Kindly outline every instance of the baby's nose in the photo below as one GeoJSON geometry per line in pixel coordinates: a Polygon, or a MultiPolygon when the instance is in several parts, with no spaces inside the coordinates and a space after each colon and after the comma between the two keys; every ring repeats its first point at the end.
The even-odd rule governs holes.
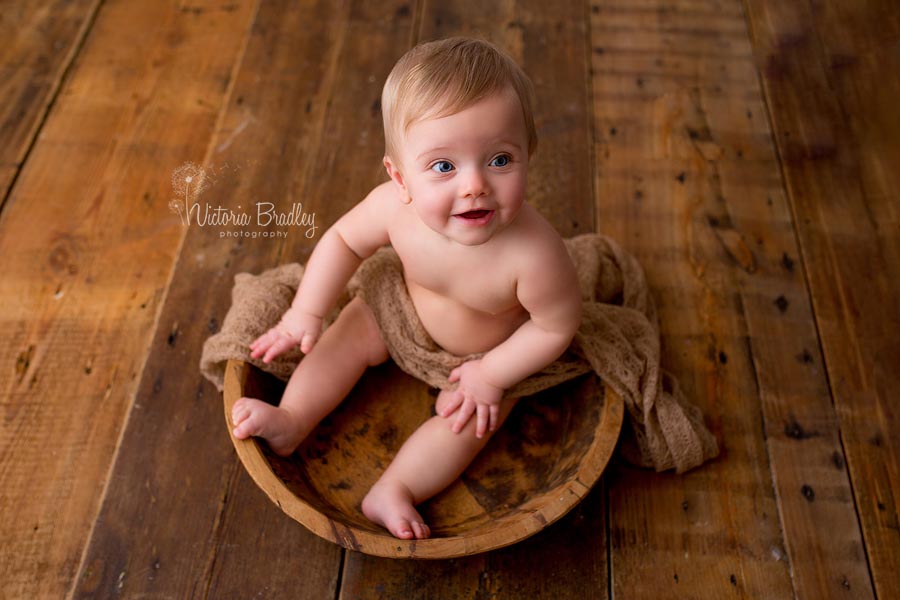
{"type": "Polygon", "coordinates": [[[488,190],[487,182],[483,173],[477,169],[472,169],[467,173],[462,185],[461,194],[464,197],[478,197],[486,194],[488,190]]]}

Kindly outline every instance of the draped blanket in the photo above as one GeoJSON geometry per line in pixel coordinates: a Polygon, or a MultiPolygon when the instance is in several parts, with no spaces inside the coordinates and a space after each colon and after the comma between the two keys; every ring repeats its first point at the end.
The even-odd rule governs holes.
{"type": "MultiPolygon", "coordinates": [[[[608,237],[598,234],[588,234],[564,240],[578,272],[583,304],[583,321],[569,349],[555,362],[506,391],[508,397],[528,396],[592,370],[625,401],[630,428],[620,449],[628,462],[662,471],[674,468],[679,474],[718,455],[717,441],[704,424],[700,410],[685,398],[675,378],[660,367],[660,338],[657,315],[643,272],[637,260],[608,237]]],[[[359,296],[372,309],[392,359],[403,371],[439,389],[453,389],[456,384],[448,382],[449,372],[457,366],[482,355],[458,356],[446,352],[429,337],[418,317],[406,287],[399,258],[392,248],[384,247],[362,263],[326,321],[326,328],[352,298],[359,296]]],[[[249,343],[279,321],[291,304],[303,273],[301,264],[288,264],[254,275],[244,273],[236,275],[231,307],[220,331],[205,342],[201,359],[201,372],[221,390],[227,359],[241,359],[287,381],[303,354],[296,347],[267,364],[249,357],[249,343]]]]}

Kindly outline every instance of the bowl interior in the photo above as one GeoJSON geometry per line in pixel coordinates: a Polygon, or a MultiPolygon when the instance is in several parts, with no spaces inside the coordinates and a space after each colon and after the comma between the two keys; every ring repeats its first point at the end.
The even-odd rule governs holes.
{"type": "MultiPolygon", "coordinates": [[[[488,527],[493,529],[521,511],[535,509],[534,503],[577,477],[590,450],[596,452],[606,398],[604,388],[593,375],[586,375],[546,391],[520,400],[508,419],[462,476],[442,493],[418,507],[436,537],[463,536],[488,527]]],[[[410,433],[432,415],[437,392],[388,363],[370,370],[340,406],[324,420],[291,457],[282,458],[269,451],[265,443],[259,444],[272,469],[285,486],[296,496],[328,518],[358,530],[387,534],[363,516],[359,504],[410,433]]],[[[277,405],[285,384],[253,367],[248,368],[243,393],[277,405]]],[[[608,457],[618,437],[618,426],[604,451],[608,457]]]]}

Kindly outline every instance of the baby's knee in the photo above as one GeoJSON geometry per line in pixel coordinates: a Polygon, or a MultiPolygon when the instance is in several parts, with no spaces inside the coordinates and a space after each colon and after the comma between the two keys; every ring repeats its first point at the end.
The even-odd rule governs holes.
{"type": "Polygon", "coordinates": [[[341,314],[341,319],[346,321],[350,335],[354,336],[358,345],[366,354],[365,358],[368,366],[375,366],[383,363],[390,357],[382,337],[378,323],[371,309],[359,296],[346,305],[341,314]]]}

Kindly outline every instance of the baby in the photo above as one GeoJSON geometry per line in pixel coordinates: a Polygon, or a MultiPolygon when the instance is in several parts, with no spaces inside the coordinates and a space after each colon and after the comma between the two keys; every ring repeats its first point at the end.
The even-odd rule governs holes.
{"type": "Polygon", "coordinates": [[[416,429],[361,503],[365,515],[400,539],[427,538],[431,532],[414,506],[442,491],[462,473],[509,414],[516,400],[502,397],[505,390],[556,360],[568,347],[581,320],[581,300],[575,270],[560,236],[525,200],[528,163],[536,145],[531,83],[513,60],[486,41],[455,38],[419,45],[400,58],[383,86],[382,102],[386,150],[383,163],[391,180],[379,185],[326,232],[313,250],[293,303],[276,326],[251,343],[251,356],[267,362],[298,343],[306,355],[292,375],[278,408],[248,397],[236,401],[232,415],[235,437],[262,436],[279,455],[289,455],[352,388],[367,368],[385,362],[389,356],[373,313],[359,296],[350,302],[320,338],[324,318],[362,261],[389,243],[401,259],[407,289],[424,329],[440,347],[457,356],[484,353],[481,359],[463,362],[448,375],[457,388],[440,392],[436,402],[436,415],[416,429]]]}

